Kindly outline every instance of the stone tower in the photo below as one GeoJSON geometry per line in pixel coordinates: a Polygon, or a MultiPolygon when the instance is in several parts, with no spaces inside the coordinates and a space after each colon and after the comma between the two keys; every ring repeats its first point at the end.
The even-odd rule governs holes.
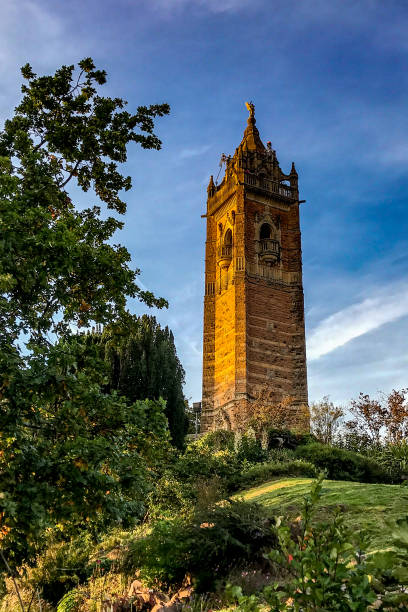
{"type": "Polygon", "coordinates": [[[300,225],[299,210],[298,176],[294,164],[288,176],[281,171],[275,152],[268,142],[266,149],[260,138],[254,115],[254,104],[246,103],[250,114],[243,138],[233,157],[226,158],[226,174],[220,185],[216,186],[211,176],[208,187],[205,274],[202,416],[201,432],[221,428],[240,429],[241,417],[251,410],[251,402],[258,401],[264,391],[270,405],[290,397],[285,425],[308,429],[307,404],[307,385],[300,225]]]}

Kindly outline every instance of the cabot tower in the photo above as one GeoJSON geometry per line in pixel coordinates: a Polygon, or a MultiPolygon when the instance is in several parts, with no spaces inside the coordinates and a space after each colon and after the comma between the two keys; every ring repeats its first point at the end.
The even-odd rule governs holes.
{"type": "Polygon", "coordinates": [[[208,187],[205,275],[203,366],[203,383],[201,432],[220,428],[239,429],[240,415],[246,414],[262,389],[267,389],[268,401],[277,403],[286,398],[292,398],[287,412],[287,426],[309,427],[304,408],[307,404],[307,385],[300,225],[299,220],[299,207],[298,176],[293,163],[289,175],[283,173],[270,143],[265,147],[260,138],[254,114],[254,104],[246,103],[250,114],[243,138],[233,157],[226,158],[226,169],[223,181],[217,186],[211,177],[208,187]]]}

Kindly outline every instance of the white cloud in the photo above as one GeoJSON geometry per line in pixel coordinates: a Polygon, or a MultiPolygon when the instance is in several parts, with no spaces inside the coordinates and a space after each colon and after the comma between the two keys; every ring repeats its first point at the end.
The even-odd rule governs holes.
{"type": "MultiPolygon", "coordinates": [[[[34,72],[41,74],[48,71],[52,72],[63,63],[69,64],[73,62],[78,55],[78,51],[84,44],[76,39],[75,34],[70,29],[69,21],[57,14],[57,7],[53,10],[45,8],[39,1],[31,0],[0,0],[0,76],[2,84],[2,89],[0,95],[0,124],[4,117],[9,115],[11,110],[20,97],[20,84],[23,80],[19,72],[20,67],[28,62],[32,65],[34,72]]],[[[87,54],[81,52],[80,58],[87,54]]]]}
{"type": "Polygon", "coordinates": [[[401,389],[407,387],[408,357],[406,339],[408,335],[408,315],[393,322],[388,323],[362,336],[351,341],[342,347],[316,360],[308,361],[308,377],[309,401],[318,401],[325,395],[329,394],[333,402],[342,405],[347,405],[351,398],[356,398],[360,392],[376,395],[380,391],[388,393],[393,389],[401,389]]]}
{"type": "Polygon", "coordinates": [[[63,33],[63,28],[61,20],[47,11],[36,2],[28,0],[21,0],[17,2],[10,0],[3,0],[0,4],[0,58],[3,70],[6,64],[15,64],[15,53],[20,57],[26,56],[26,61],[30,60],[30,54],[36,57],[50,55],[55,49],[49,46],[51,42],[65,48],[68,40],[59,40],[63,33]]]}
{"type": "Polygon", "coordinates": [[[202,155],[208,151],[211,147],[211,145],[202,145],[202,146],[191,148],[182,149],[179,154],[179,159],[188,159],[194,157],[196,157],[202,155]]]}
{"type": "Polygon", "coordinates": [[[166,13],[166,14],[173,13],[181,8],[198,8],[213,13],[218,14],[238,11],[246,7],[251,7],[252,9],[255,2],[253,0],[150,0],[150,3],[166,13]]]}
{"type": "Polygon", "coordinates": [[[243,8],[252,4],[249,0],[192,0],[194,1],[205,8],[206,8],[212,12],[217,13],[232,12],[243,8]]]}
{"type": "Polygon", "coordinates": [[[307,354],[309,360],[314,360],[346,344],[351,340],[378,328],[383,325],[396,320],[408,314],[408,283],[396,283],[358,303],[353,304],[337,312],[321,321],[309,335],[307,343],[307,354]]]}

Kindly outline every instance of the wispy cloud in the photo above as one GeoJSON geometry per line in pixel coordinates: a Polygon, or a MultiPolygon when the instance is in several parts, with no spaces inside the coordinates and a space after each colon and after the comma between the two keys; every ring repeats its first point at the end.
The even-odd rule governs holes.
{"type": "MultiPolygon", "coordinates": [[[[50,44],[54,45],[51,49],[54,53],[56,47],[62,50],[66,40],[62,42],[63,26],[61,19],[44,8],[37,1],[23,0],[17,3],[10,0],[3,0],[0,4],[0,56],[3,66],[14,62],[14,53],[21,57],[29,53],[37,57],[46,57],[46,51],[50,52],[50,44]],[[25,45],[22,44],[23,38],[25,45]]],[[[28,54],[25,60],[30,59],[28,54]]]]}
{"type": "MultiPolygon", "coordinates": [[[[398,164],[402,165],[405,170],[408,159],[408,144],[405,139],[402,143],[397,141],[393,142],[389,142],[387,146],[383,148],[381,155],[377,156],[378,160],[386,165],[391,165],[398,164]]],[[[373,151],[372,155],[373,159],[375,157],[375,153],[373,151]]]]}
{"type": "MultiPolygon", "coordinates": [[[[69,19],[58,14],[57,6],[49,8],[39,0],[1,0],[0,5],[0,76],[2,84],[0,95],[0,123],[20,97],[20,84],[22,80],[19,68],[28,62],[32,64],[34,71],[39,74],[53,70],[63,63],[73,63],[78,54],[78,49],[87,48],[88,42],[78,41],[75,31],[69,32],[69,19]]],[[[82,57],[87,55],[86,50],[80,53],[82,57]]]]}
{"type": "Polygon", "coordinates": [[[173,12],[180,8],[196,8],[203,9],[216,14],[238,11],[247,6],[252,6],[255,1],[247,0],[151,0],[151,3],[157,6],[166,13],[173,12]]]}
{"type": "Polygon", "coordinates": [[[388,287],[377,294],[366,298],[362,301],[351,305],[326,318],[318,324],[314,330],[310,333],[307,344],[307,354],[309,360],[314,360],[346,344],[353,339],[363,335],[385,324],[396,320],[408,314],[408,284],[399,283],[388,287]]]}
{"type": "Polygon", "coordinates": [[[202,155],[208,151],[211,147],[211,145],[201,145],[203,146],[192,148],[186,148],[181,150],[179,154],[179,159],[188,159],[194,157],[196,157],[202,155]]]}
{"type": "Polygon", "coordinates": [[[408,334],[408,315],[393,322],[387,324],[350,342],[341,348],[326,355],[319,359],[308,361],[308,377],[309,401],[317,401],[328,394],[336,404],[347,405],[351,398],[357,398],[360,391],[374,396],[378,391],[389,392],[393,389],[407,388],[408,356],[406,342],[408,334]]]}

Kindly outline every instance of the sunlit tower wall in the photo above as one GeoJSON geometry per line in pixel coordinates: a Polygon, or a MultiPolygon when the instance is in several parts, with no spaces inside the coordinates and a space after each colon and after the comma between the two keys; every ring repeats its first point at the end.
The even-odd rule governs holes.
{"type": "Polygon", "coordinates": [[[307,404],[307,383],[301,243],[299,212],[298,174],[293,163],[289,174],[283,174],[270,142],[265,147],[260,138],[256,123],[253,104],[246,104],[250,113],[242,141],[232,157],[226,158],[225,176],[218,186],[211,176],[207,191],[205,275],[203,358],[203,379],[201,432],[222,428],[238,430],[251,410],[251,405],[265,388],[270,403],[278,403],[291,397],[285,426],[308,429],[307,404]]]}

